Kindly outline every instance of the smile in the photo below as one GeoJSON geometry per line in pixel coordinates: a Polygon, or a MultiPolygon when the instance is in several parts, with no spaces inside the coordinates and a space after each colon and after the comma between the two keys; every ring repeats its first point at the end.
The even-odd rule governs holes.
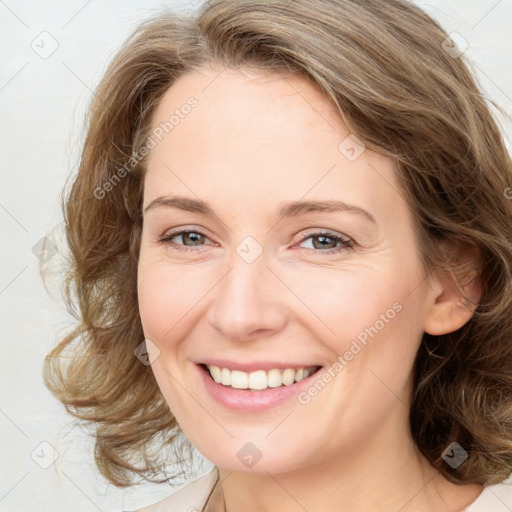
{"type": "Polygon", "coordinates": [[[269,388],[275,388],[283,386],[289,386],[306,378],[321,367],[316,366],[310,366],[296,369],[288,368],[283,370],[274,368],[267,371],[263,370],[248,372],[237,370],[232,370],[213,365],[204,365],[207,369],[215,382],[236,389],[263,390],[269,388]]]}
{"type": "Polygon", "coordinates": [[[294,403],[293,399],[315,379],[317,373],[324,367],[320,366],[309,366],[290,368],[273,368],[269,365],[266,370],[258,369],[252,364],[248,365],[236,364],[236,366],[252,366],[251,371],[245,371],[238,369],[230,369],[212,364],[196,363],[197,372],[208,396],[220,405],[228,409],[249,412],[253,412],[269,410],[286,403],[294,403]]]}

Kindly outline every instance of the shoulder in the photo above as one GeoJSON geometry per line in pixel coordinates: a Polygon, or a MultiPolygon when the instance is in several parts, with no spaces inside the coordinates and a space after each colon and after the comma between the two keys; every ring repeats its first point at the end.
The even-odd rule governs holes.
{"type": "Polygon", "coordinates": [[[189,512],[193,510],[199,511],[202,507],[214,485],[217,478],[217,472],[215,466],[211,471],[198,479],[191,482],[169,496],[158,502],[140,509],[135,512],[168,512],[171,510],[174,512],[189,512]]]}
{"type": "Polygon", "coordinates": [[[483,491],[473,503],[466,508],[463,512],[510,512],[512,509],[512,478],[508,478],[507,480],[501,483],[484,487],[483,491]]]}

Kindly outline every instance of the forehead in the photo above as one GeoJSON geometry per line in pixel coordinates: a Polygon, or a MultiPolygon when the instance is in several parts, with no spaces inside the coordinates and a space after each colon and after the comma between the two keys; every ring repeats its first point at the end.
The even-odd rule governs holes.
{"type": "Polygon", "coordinates": [[[146,203],[160,192],[207,197],[220,191],[235,202],[237,196],[241,209],[251,204],[261,209],[264,203],[274,200],[297,200],[307,195],[308,199],[349,199],[362,205],[387,208],[390,198],[396,202],[398,189],[392,160],[366,148],[356,160],[346,148],[352,145],[357,155],[362,148],[358,145],[333,105],[319,88],[300,75],[279,75],[250,70],[204,68],[199,71],[183,75],[166,91],[152,117],[152,133],[168,125],[149,154],[145,189],[146,203]],[[193,108],[185,107],[191,98],[196,102],[193,108]],[[168,120],[174,115],[171,128],[168,120]]]}
{"type": "MultiPolygon", "coordinates": [[[[201,131],[196,133],[197,143],[211,142],[216,145],[220,138],[225,146],[229,141],[224,138],[226,130],[243,127],[243,133],[232,131],[230,139],[237,145],[251,138],[254,142],[248,155],[256,153],[257,148],[256,143],[269,140],[276,131],[283,137],[289,135],[298,141],[315,131],[346,131],[339,115],[324,94],[304,77],[298,74],[279,75],[255,70],[221,69],[206,67],[194,72],[183,75],[166,91],[152,118],[153,129],[168,122],[173,112],[181,110],[192,96],[197,102],[197,106],[174,127],[170,139],[180,138],[180,132],[189,132],[186,125],[201,125],[201,131]]],[[[272,150],[277,150],[278,146],[274,144],[272,150]]]]}

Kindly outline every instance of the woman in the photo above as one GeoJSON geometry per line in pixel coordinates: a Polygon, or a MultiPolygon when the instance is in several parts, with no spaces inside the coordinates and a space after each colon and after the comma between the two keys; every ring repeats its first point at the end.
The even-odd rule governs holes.
{"type": "Polygon", "coordinates": [[[77,301],[82,322],[47,358],[46,383],[74,415],[96,423],[96,461],[101,472],[117,486],[130,485],[133,473],[153,480],[165,461],[158,458],[159,446],[176,447],[180,432],[216,467],[208,474],[146,510],[265,511],[496,511],[512,507],[512,491],[504,481],[512,470],[512,204],[506,192],[512,184],[512,167],[499,130],[457,48],[435,21],[415,6],[400,0],[283,0],[263,1],[213,0],[193,19],[164,14],[143,23],[113,60],[94,97],[80,168],[65,201],[66,230],[72,258],[66,289],[69,302],[77,301]]]}

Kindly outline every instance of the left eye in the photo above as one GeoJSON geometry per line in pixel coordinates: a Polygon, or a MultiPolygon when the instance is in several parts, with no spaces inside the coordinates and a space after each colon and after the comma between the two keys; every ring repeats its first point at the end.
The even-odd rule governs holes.
{"type": "MultiPolygon", "coordinates": [[[[307,240],[312,240],[313,249],[301,247],[299,249],[329,254],[354,247],[352,241],[348,238],[329,232],[319,232],[310,234],[301,240],[300,245],[307,240]],[[318,240],[318,243],[315,243],[314,239],[318,240]]],[[[192,230],[183,230],[177,232],[168,234],[160,239],[160,242],[170,245],[174,249],[181,251],[193,251],[195,247],[203,245],[215,245],[212,243],[201,243],[209,240],[206,235],[198,231],[192,230]],[[171,240],[181,237],[183,243],[177,243],[171,240]]]]}
{"type": "Polygon", "coordinates": [[[321,252],[329,254],[335,252],[339,252],[344,249],[353,247],[351,240],[336,234],[327,232],[325,233],[314,233],[310,235],[303,239],[301,243],[303,243],[307,240],[313,240],[312,245],[314,249],[326,249],[321,251],[321,252]],[[315,244],[315,239],[319,241],[315,244]]]}

